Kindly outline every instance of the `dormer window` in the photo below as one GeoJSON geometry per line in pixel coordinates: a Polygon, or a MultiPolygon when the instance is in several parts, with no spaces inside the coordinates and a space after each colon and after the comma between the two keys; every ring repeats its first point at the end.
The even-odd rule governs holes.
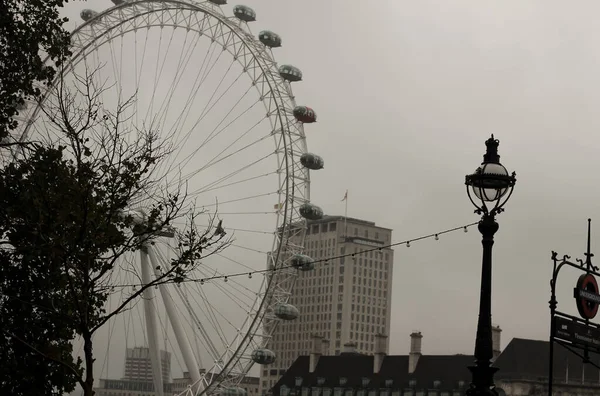
{"type": "Polygon", "coordinates": [[[393,380],[391,379],[386,379],[385,382],[385,386],[389,388],[390,386],[391,388],[393,384],[393,380]]]}
{"type": "Polygon", "coordinates": [[[325,382],[325,378],[323,377],[318,377],[317,380],[317,385],[323,385],[325,382]]]}
{"type": "Polygon", "coordinates": [[[362,377],[362,386],[364,387],[368,386],[369,382],[370,382],[370,378],[366,377],[362,377]]]}
{"type": "Polygon", "coordinates": [[[417,386],[416,385],[417,381],[415,379],[411,379],[410,381],[409,379],[409,387],[413,388],[417,386]]]}
{"type": "Polygon", "coordinates": [[[345,377],[340,377],[339,382],[341,386],[347,385],[346,384],[347,382],[347,378],[345,377]]]}
{"type": "Polygon", "coordinates": [[[281,396],[288,396],[290,394],[290,390],[286,385],[282,385],[280,388],[280,392],[281,396]]]}
{"type": "Polygon", "coordinates": [[[441,383],[441,381],[437,380],[436,379],[433,383],[433,387],[437,389],[438,388],[440,387],[441,383]]]}
{"type": "Polygon", "coordinates": [[[303,381],[302,377],[295,377],[295,386],[300,386],[302,385],[302,381],[303,381]]]}
{"type": "Polygon", "coordinates": [[[461,390],[465,385],[465,381],[462,381],[462,380],[458,382],[458,386],[461,390]]]}

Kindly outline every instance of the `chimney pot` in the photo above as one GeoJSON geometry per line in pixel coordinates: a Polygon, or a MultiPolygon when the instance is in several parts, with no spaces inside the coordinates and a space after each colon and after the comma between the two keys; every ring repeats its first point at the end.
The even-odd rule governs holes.
{"type": "Polygon", "coordinates": [[[493,325],[492,328],[492,339],[493,353],[493,357],[492,361],[494,361],[501,353],[501,333],[502,331],[499,325],[493,325]]]}
{"type": "Polygon", "coordinates": [[[343,353],[354,353],[358,352],[356,350],[357,344],[354,342],[347,342],[349,343],[345,343],[343,347],[343,353]]]}
{"type": "Polygon", "coordinates": [[[386,356],[388,348],[387,341],[388,337],[383,334],[377,334],[375,337],[376,345],[375,343],[374,366],[374,373],[379,373],[382,364],[385,356],[386,356]]]}
{"type": "Polygon", "coordinates": [[[330,340],[328,339],[323,338],[321,342],[322,342],[322,355],[327,355],[329,354],[330,340]]]}
{"type": "Polygon", "coordinates": [[[312,373],[315,371],[318,361],[322,354],[323,337],[316,334],[311,334],[312,343],[312,347],[309,359],[309,372],[312,373]]]}
{"type": "Polygon", "coordinates": [[[419,359],[421,355],[421,346],[423,337],[420,331],[415,331],[410,334],[411,341],[409,357],[409,365],[408,369],[410,375],[414,372],[417,366],[419,359]]]}

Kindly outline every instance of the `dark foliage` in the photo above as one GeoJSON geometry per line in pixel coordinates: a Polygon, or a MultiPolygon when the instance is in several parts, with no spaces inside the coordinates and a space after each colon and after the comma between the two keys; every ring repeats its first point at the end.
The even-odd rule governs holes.
{"type": "Polygon", "coordinates": [[[23,99],[33,99],[39,96],[41,92],[39,87],[48,84],[56,75],[54,67],[45,67],[44,59],[47,55],[59,66],[68,55],[69,34],[63,28],[63,24],[67,19],[59,17],[59,9],[67,2],[62,0],[1,0],[0,5],[0,139],[5,137],[18,124],[14,118],[18,111],[19,104],[23,104],[23,99]]]}

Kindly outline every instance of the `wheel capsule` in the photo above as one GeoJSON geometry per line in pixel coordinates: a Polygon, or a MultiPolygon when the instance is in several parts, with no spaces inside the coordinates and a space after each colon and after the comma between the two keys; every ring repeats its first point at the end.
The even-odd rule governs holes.
{"type": "Polygon", "coordinates": [[[236,5],[233,10],[234,15],[239,19],[246,22],[252,22],[256,20],[256,15],[255,11],[251,8],[247,6],[243,5],[236,5]]]}
{"type": "Polygon", "coordinates": [[[294,305],[281,303],[275,306],[274,311],[275,316],[280,319],[288,321],[296,319],[299,315],[299,311],[294,305]]]}
{"type": "Polygon", "coordinates": [[[322,218],[324,213],[323,214],[323,210],[319,207],[310,203],[306,203],[302,205],[301,205],[299,209],[300,215],[306,219],[311,220],[318,220],[322,218]]]}
{"type": "Polygon", "coordinates": [[[296,254],[291,258],[290,263],[293,267],[303,271],[308,271],[314,269],[314,260],[310,257],[306,255],[298,254],[296,254]]]}
{"type": "Polygon", "coordinates": [[[304,123],[312,123],[316,122],[317,118],[316,112],[313,109],[306,106],[296,106],[293,110],[293,114],[297,121],[304,123]]]}
{"type": "Polygon", "coordinates": [[[282,42],[281,37],[277,34],[271,31],[265,30],[266,31],[261,31],[258,36],[260,41],[265,45],[268,47],[272,48],[281,47],[282,42]]]}
{"type": "Polygon", "coordinates": [[[324,165],[324,160],[319,156],[315,154],[311,153],[305,153],[300,157],[300,161],[303,166],[309,169],[314,170],[318,170],[323,169],[324,165]]]}
{"type": "Polygon", "coordinates": [[[98,12],[95,11],[90,9],[85,9],[81,11],[80,16],[86,22],[92,19],[98,15],[98,12]]]}
{"type": "Polygon", "coordinates": [[[294,82],[301,81],[302,79],[302,72],[297,68],[291,65],[283,65],[279,67],[279,73],[281,77],[285,80],[290,82],[294,82]]]}
{"type": "Polygon", "coordinates": [[[266,365],[274,363],[276,359],[276,353],[271,350],[264,348],[261,348],[254,350],[252,354],[252,360],[256,363],[262,365],[266,365]]]}

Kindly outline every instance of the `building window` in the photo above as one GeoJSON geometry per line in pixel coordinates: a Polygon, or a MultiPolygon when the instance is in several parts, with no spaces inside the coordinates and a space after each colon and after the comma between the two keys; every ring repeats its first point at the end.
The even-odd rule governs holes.
{"type": "Polygon", "coordinates": [[[280,395],[283,396],[288,396],[290,392],[290,390],[286,385],[282,385],[280,388],[280,395]]]}
{"type": "Polygon", "coordinates": [[[339,382],[341,386],[347,385],[346,384],[347,382],[347,378],[345,377],[340,377],[339,382]]]}
{"type": "Polygon", "coordinates": [[[417,382],[416,381],[415,379],[411,379],[410,381],[409,379],[409,387],[413,388],[415,387],[417,382]]]}
{"type": "Polygon", "coordinates": [[[302,384],[302,377],[295,377],[295,386],[301,386],[302,384]]]}
{"type": "Polygon", "coordinates": [[[462,380],[458,382],[458,386],[461,390],[465,385],[465,381],[462,381],[462,380]]]}
{"type": "Polygon", "coordinates": [[[393,384],[393,380],[389,379],[385,380],[385,386],[387,387],[391,387],[393,384]]]}
{"type": "Polygon", "coordinates": [[[331,396],[332,391],[331,388],[323,388],[323,396],[331,396]]]}
{"type": "Polygon", "coordinates": [[[329,226],[329,231],[336,231],[336,229],[337,223],[330,223],[329,226]]]}
{"type": "Polygon", "coordinates": [[[441,381],[437,380],[436,379],[433,383],[433,387],[435,388],[439,388],[441,384],[441,381]]]}
{"type": "Polygon", "coordinates": [[[362,381],[362,386],[365,387],[369,384],[370,380],[368,377],[363,377],[361,383],[362,381]]]}

